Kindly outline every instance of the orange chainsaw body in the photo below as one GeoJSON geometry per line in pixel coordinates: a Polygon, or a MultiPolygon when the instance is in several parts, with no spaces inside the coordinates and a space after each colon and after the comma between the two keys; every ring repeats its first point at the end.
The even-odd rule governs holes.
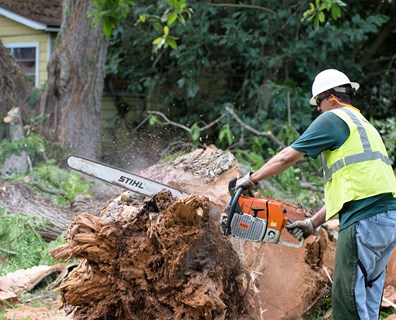
{"type": "MultiPolygon", "coordinates": [[[[286,215],[286,208],[279,202],[275,200],[271,199],[263,199],[240,195],[238,202],[241,209],[242,213],[244,213],[267,221],[267,226],[272,229],[280,231],[286,226],[288,219],[286,215]]],[[[249,226],[240,225],[241,228],[249,228],[249,226]]]]}
{"type": "Polygon", "coordinates": [[[230,201],[225,210],[229,214],[221,216],[220,225],[220,229],[225,235],[229,235],[246,240],[258,242],[272,243],[295,248],[299,248],[303,245],[304,239],[298,244],[291,243],[281,240],[281,234],[286,225],[291,222],[288,220],[286,208],[281,201],[269,198],[261,197],[262,198],[255,197],[251,191],[246,196],[243,187],[235,188],[236,178],[229,181],[229,190],[231,197],[230,201]]]}

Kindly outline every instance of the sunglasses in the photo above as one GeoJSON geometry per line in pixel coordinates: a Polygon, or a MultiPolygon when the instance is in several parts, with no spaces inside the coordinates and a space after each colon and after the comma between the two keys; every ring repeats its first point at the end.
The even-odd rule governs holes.
{"type": "Polygon", "coordinates": [[[325,96],[320,98],[319,97],[315,98],[316,104],[319,108],[321,104],[325,99],[326,99],[330,97],[330,95],[325,96]]]}

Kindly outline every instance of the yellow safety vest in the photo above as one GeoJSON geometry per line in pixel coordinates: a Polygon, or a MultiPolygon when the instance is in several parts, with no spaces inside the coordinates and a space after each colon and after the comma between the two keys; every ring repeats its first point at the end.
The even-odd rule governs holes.
{"type": "Polygon", "coordinates": [[[384,144],[378,132],[364,117],[357,109],[347,107],[343,107],[327,112],[332,112],[342,119],[348,126],[351,134],[340,148],[332,151],[328,150],[323,152],[324,158],[323,162],[324,174],[324,181],[326,213],[326,220],[330,219],[340,211],[345,203],[354,200],[358,200],[385,193],[392,193],[396,198],[396,178],[384,144]]]}

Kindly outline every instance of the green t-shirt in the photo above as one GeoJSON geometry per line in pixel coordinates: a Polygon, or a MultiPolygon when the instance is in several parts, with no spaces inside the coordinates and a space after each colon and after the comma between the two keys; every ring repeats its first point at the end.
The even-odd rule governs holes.
{"type": "MultiPolygon", "coordinates": [[[[316,159],[320,153],[326,150],[334,150],[342,146],[348,138],[350,133],[348,125],[340,118],[331,112],[324,112],[316,118],[308,128],[291,146],[295,150],[304,153],[308,156],[316,159]]],[[[351,201],[344,204],[343,208],[339,211],[340,230],[346,228],[355,222],[375,215],[388,210],[396,210],[396,198],[393,198],[392,194],[382,194],[359,200],[351,201]]]]}

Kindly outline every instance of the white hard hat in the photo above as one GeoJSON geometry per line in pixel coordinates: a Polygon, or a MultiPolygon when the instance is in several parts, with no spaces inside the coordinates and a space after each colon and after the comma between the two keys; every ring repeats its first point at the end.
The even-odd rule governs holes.
{"type": "Polygon", "coordinates": [[[324,92],[330,89],[338,87],[344,85],[349,84],[357,91],[360,86],[358,83],[350,81],[348,77],[343,73],[337,70],[333,69],[328,69],[321,72],[316,76],[312,86],[312,97],[309,102],[312,105],[316,105],[315,97],[324,92]]]}

